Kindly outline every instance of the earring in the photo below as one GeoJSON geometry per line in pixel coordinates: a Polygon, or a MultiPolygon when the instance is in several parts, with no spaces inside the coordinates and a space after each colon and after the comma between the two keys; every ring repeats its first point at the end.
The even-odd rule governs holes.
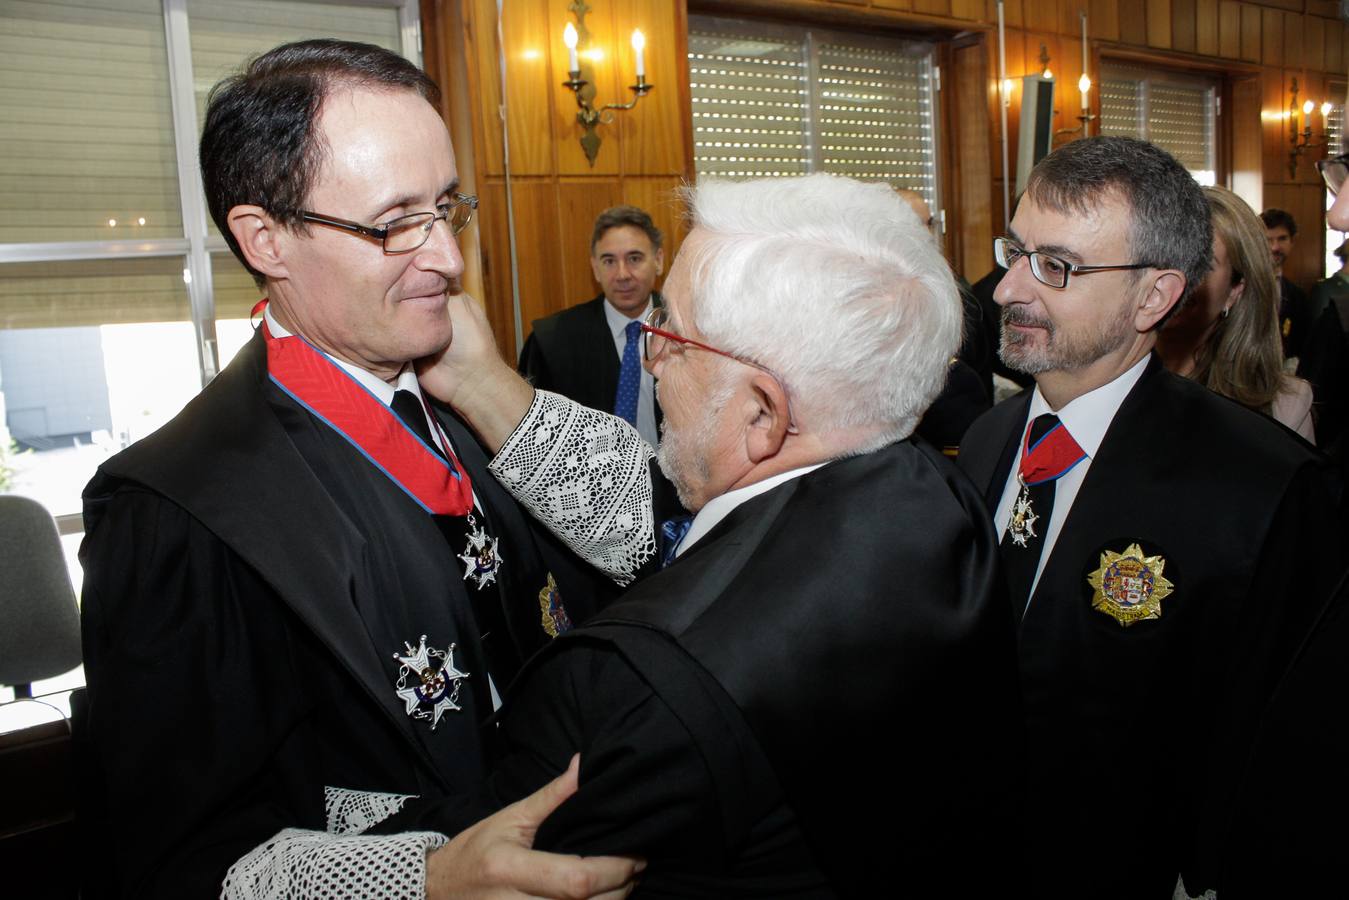
{"type": "Polygon", "coordinates": [[[1230,313],[1230,307],[1223,307],[1221,314],[1221,319],[1227,319],[1230,313]]]}

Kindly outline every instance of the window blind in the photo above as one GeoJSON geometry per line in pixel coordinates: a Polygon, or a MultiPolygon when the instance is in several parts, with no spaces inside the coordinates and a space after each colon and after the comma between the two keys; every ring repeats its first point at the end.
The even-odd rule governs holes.
{"type": "Polygon", "coordinates": [[[1101,93],[1101,134],[1137,137],[1151,142],[1171,153],[1201,184],[1216,184],[1216,156],[1215,115],[1217,84],[1211,79],[1179,73],[1160,74],[1121,66],[1104,66],[1101,93]]]}
{"type": "Polygon", "coordinates": [[[48,242],[179,238],[183,237],[172,133],[172,117],[162,8],[159,0],[7,0],[0,8],[0,150],[0,242],[48,242]]]}
{"type": "Polygon", "coordinates": [[[690,21],[689,59],[696,170],[699,175],[733,178],[793,176],[820,171],[885,182],[918,191],[935,210],[937,201],[934,77],[931,46],[836,32],[694,16],[690,21]]]}

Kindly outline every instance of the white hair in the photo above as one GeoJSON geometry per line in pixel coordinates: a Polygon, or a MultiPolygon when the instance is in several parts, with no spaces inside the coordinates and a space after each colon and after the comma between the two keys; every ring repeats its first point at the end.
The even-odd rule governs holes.
{"type": "Polygon", "coordinates": [[[930,234],[902,198],[887,186],[822,173],[804,177],[736,182],[705,180],[683,190],[695,225],[711,233],[692,263],[691,294],[696,328],[710,344],[768,367],[784,381],[797,422],[814,431],[875,430],[875,439],[855,452],[862,452],[908,436],[942,387],[962,333],[962,306],[952,272],[930,234]]]}

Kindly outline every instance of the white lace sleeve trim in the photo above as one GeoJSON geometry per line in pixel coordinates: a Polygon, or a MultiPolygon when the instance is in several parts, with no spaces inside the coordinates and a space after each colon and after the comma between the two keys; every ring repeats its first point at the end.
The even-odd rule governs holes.
{"type": "Polygon", "coordinates": [[[415,795],[363,791],[329,786],[325,786],[326,832],[333,834],[345,835],[362,833],[398,812],[408,799],[414,799],[415,795]]]}
{"type": "Polygon", "coordinates": [[[537,390],[529,411],[489,466],[506,489],[540,521],[577,553],[623,585],[630,583],[643,563],[656,553],[650,470],[651,449],[632,426],[617,417],[594,410],[551,392],[537,390]]]}
{"type": "Polygon", "coordinates": [[[446,836],[432,832],[410,832],[391,835],[337,835],[288,827],[238,860],[227,873],[221,892],[222,900],[289,900],[294,897],[321,900],[355,897],[371,897],[425,900],[426,853],[447,843],[446,836]]]}

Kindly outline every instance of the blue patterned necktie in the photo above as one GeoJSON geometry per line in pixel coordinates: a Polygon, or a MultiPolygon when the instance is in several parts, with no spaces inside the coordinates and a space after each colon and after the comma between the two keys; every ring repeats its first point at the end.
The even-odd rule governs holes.
{"type": "Polygon", "coordinates": [[[676,552],[691,527],[693,520],[693,516],[683,515],[662,522],[660,531],[661,559],[661,568],[667,566],[674,560],[676,552]]]}
{"type": "Polygon", "coordinates": [[[618,387],[615,395],[613,413],[636,427],[638,403],[642,372],[640,354],[641,322],[634,320],[625,327],[626,340],[620,368],[618,387]]]}

